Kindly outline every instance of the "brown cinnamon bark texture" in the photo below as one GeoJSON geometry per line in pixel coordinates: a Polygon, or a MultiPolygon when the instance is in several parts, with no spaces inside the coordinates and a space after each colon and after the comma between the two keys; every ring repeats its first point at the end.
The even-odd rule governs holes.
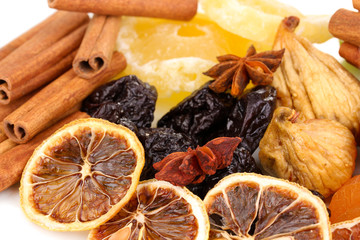
{"type": "Polygon", "coordinates": [[[20,98],[30,92],[54,79],[70,68],[74,55],[70,55],[80,44],[85,32],[88,19],[86,14],[75,15],[66,12],[61,14],[61,18],[56,19],[52,22],[44,29],[14,51],[0,62],[0,104],[8,104],[12,101],[20,98]],[[48,34],[54,34],[54,29],[57,29],[56,37],[47,35],[48,34]]]}
{"type": "Polygon", "coordinates": [[[359,12],[355,12],[344,9],[339,9],[334,13],[329,22],[329,26],[328,27],[331,34],[336,37],[354,45],[360,46],[360,14],[359,12]]]}
{"type": "Polygon", "coordinates": [[[119,16],[123,15],[132,16],[139,16],[171,19],[180,20],[189,20],[196,14],[198,2],[197,0],[100,0],[48,0],[49,7],[63,10],[85,12],[90,12],[102,15],[115,15],[119,16]]]}
{"type": "Polygon", "coordinates": [[[18,144],[9,139],[7,139],[3,141],[0,144],[0,155],[11,149],[17,145],[18,145],[18,144]]]}
{"type": "Polygon", "coordinates": [[[77,119],[90,117],[85,113],[77,112],[73,114],[55,124],[51,127],[38,134],[37,136],[27,143],[18,145],[14,147],[2,154],[0,154],[0,191],[1,191],[9,187],[19,181],[23,170],[36,147],[43,141],[65,124],[77,119]]]}
{"type": "Polygon", "coordinates": [[[73,64],[73,68],[76,74],[83,78],[88,79],[93,77],[106,69],[111,61],[112,55],[115,49],[116,41],[118,33],[120,26],[120,21],[121,17],[117,16],[94,15],[89,24],[85,35],[78,52],[74,60],[73,64]]]}
{"type": "Polygon", "coordinates": [[[36,34],[46,28],[48,24],[49,24],[56,19],[61,12],[56,12],[43,21],[38,24],[10,42],[4,46],[0,48],[0,60],[1,60],[11,53],[13,51],[19,47],[34,36],[36,34]]]}
{"type": "Polygon", "coordinates": [[[3,121],[4,118],[23,104],[28,100],[34,95],[36,91],[35,91],[31,93],[17,100],[16,100],[9,104],[5,105],[0,105],[0,122],[3,121]]]}
{"type": "Polygon", "coordinates": [[[7,137],[4,131],[3,127],[3,123],[1,121],[0,123],[0,143],[7,139],[7,137]]]}
{"type": "Polygon", "coordinates": [[[67,72],[60,77],[49,84],[41,90],[33,97],[28,101],[17,109],[4,119],[3,123],[4,131],[9,138],[18,143],[23,143],[27,142],[36,135],[36,134],[45,129],[55,122],[63,117],[69,110],[77,105],[95,89],[109,80],[126,68],[126,61],[122,53],[115,52],[108,69],[89,80],[78,77],[72,69],[67,72]]]}
{"type": "Polygon", "coordinates": [[[359,47],[349,43],[345,42],[341,44],[339,51],[339,55],[345,59],[351,64],[358,68],[360,68],[360,49],[359,47]]]}

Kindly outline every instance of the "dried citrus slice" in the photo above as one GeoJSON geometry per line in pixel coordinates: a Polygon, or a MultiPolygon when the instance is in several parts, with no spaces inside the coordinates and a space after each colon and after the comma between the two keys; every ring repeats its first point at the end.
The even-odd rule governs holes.
{"type": "Polygon", "coordinates": [[[126,204],[136,189],[144,162],[144,149],[134,133],[127,128],[99,119],[89,118],[74,121],[64,126],[42,143],[34,152],[23,172],[20,189],[21,205],[28,218],[43,227],[51,230],[68,231],[91,229],[109,220],[122,206],[126,204]]]}
{"type": "Polygon", "coordinates": [[[284,180],[262,175],[245,173],[236,173],[226,177],[217,184],[214,188],[209,191],[204,200],[205,205],[210,219],[210,235],[209,239],[255,239],[331,239],[331,234],[327,210],[325,205],[320,198],[314,196],[311,192],[297,184],[284,180]]]}
{"type": "Polygon", "coordinates": [[[88,240],[94,240],[137,239],[141,240],[145,239],[154,240],[160,239],[183,240],[207,240],[209,232],[209,220],[203,203],[200,199],[185,188],[173,185],[165,181],[150,180],[142,182],[138,185],[136,193],[125,207],[124,206],[113,219],[90,232],[88,240]]]}
{"type": "Polygon", "coordinates": [[[341,222],[331,225],[332,235],[332,239],[335,240],[353,240],[360,239],[360,217],[352,220],[341,222]]]}

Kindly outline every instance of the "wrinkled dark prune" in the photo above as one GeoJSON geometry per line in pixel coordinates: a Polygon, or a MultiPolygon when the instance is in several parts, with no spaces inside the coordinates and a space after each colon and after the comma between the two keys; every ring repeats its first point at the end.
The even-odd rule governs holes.
{"type": "Polygon", "coordinates": [[[174,129],[175,131],[184,133],[193,138],[196,143],[200,145],[203,145],[208,141],[204,139],[210,133],[222,125],[226,124],[226,119],[234,103],[235,99],[229,94],[218,94],[210,90],[208,86],[211,82],[209,82],[194,92],[173,108],[158,121],[158,127],[166,127],[174,129]]]}
{"type": "Polygon", "coordinates": [[[275,109],[276,97],[276,90],[271,86],[257,86],[244,93],[244,94],[236,103],[234,107],[228,116],[226,125],[215,133],[211,134],[211,138],[222,136],[233,137],[237,136],[243,139],[240,145],[246,148],[252,153],[258,148],[259,143],[265,132],[272,118],[275,109]]]}
{"type": "Polygon", "coordinates": [[[194,139],[197,144],[202,145],[211,140],[218,137],[241,137],[243,142],[239,144],[253,153],[259,145],[259,142],[263,136],[267,127],[270,122],[275,108],[276,98],[276,89],[270,86],[257,86],[244,93],[240,99],[235,99],[229,94],[224,93],[218,94],[209,89],[207,83],[204,87],[196,91],[189,97],[184,100],[159,120],[158,126],[170,127],[179,132],[184,132],[194,139]]]}
{"type": "Polygon", "coordinates": [[[193,148],[195,145],[191,138],[184,134],[175,132],[173,129],[165,128],[140,128],[138,133],[138,137],[144,147],[145,153],[145,157],[146,161],[140,178],[142,180],[154,178],[157,171],[154,169],[152,165],[160,161],[164,158],[171,153],[176,152],[185,152],[189,147],[193,148]]]}
{"type": "Polygon", "coordinates": [[[134,75],[130,75],[108,83],[102,86],[96,90],[83,101],[82,110],[86,112],[93,117],[105,119],[115,123],[119,123],[119,119],[124,117],[130,119],[138,127],[150,127],[154,117],[155,104],[157,99],[157,92],[155,88],[147,83],[145,83],[140,80],[134,75]]]}
{"type": "Polygon", "coordinates": [[[117,124],[118,124],[122,125],[126,127],[132,131],[137,135],[138,135],[138,129],[136,125],[130,120],[127,118],[119,118],[117,122],[117,124]]]}
{"type": "Polygon", "coordinates": [[[256,164],[255,160],[249,151],[243,147],[238,147],[234,152],[233,156],[233,160],[229,166],[223,169],[217,170],[214,175],[207,175],[205,179],[202,183],[198,184],[189,185],[187,186],[193,193],[197,195],[201,198],[204,198],[206,194],[209,190],[215,186],[215,184],[223,178],[233,173],[248,172],[261,173],[261,171],[256,164]]]}

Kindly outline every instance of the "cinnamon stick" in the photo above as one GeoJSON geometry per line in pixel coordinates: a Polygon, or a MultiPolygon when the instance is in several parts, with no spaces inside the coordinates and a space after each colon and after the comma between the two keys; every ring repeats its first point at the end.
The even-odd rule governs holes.
{"type": "Polygon", "coordinates": [[[3,124],[1,121],[0,126],[0,143],[7,139],[8,138],[5,133],[3,128],[3,124]]]}
{"type": "Polygon", "coordinates": [[[80,44],[86,29],[86,25],[82,25],[73,32],[63,38],[48,48],[38,54],[25,63],[16,65],[0,72],[0,79],[6,82],[0,85],[0,104],[8,104],[13,101],[18,99],[32,91],[46,84],[59,76],[71,68],[72,62],[76,54],[76,51],[80,44]]]}
{"type": "Polygon", "coordinates": [[[358,68],[360,68],[360,49],[359,47],[354,45],[347,42],[345,42],[341,44],[339,51],[339,55],[345,59],[351,64],[358,68]]]}
{"type": "Polygon", "coordinates": [[[48,0],[49,7],[63,10],[85,12],[90,12],[102,15],[115,15],[119,16],[123,15],[132,16],[138,16],[173,19],[178,20],[189,20],[196,14],[198,2],[197,0],[129,0],[104,0],[100,1],[96,0],[48,0]]]}
{"type": "Polygon", "coordinates": [[[334,36],[345,41],[354,45],[360,46],[360,14],[359,12],[355,12],[344,9],[338,9],[330,19],[328,29],[329,27],[329,32],[334,36]]]}
{"type": "Polygon", "coordinates": [[[62,18],[56,19],[52,22],[44,29],[5,58],[0,63],[0,104],[8,104],[12,101],[21,97],[52,80],[62,74],[65,70],[69,69],[68,59],[63,62],[61,61],[77,48],[80,44],[86,28],[85,24],[88,19],[87,15],[67,15],[70,13],[64,13],[62,18]],[[62,28],[64,23],[69,25],[65,27],[65,31],[58,29],[61,34],[57,33],[56,37],[44,35],[45,34],[53,34],[54,28],[62,28]],[[45,71],[52,68],[48,73],[45,71]],[[39,45],[38,41],[44,43],[39,45]]]}
{"type": "Polygon", "coordinates": [[[62,13],[58,11],[53,14],[38,24],[10,42],[1,48],[0,49],[0,60],[1,60],[11,53],[13,51],[19,47],[34,36],[36,34],[46,28],[48,24],[49,24],[59,17],[57,16],[62,13]]]}
{"type": "Polygon", "coordinates": [[[360,0],[352,0],[353,6],[355,9],[360,10],[360,0]]]}
{"type": "Polygon", "coordinates": [[[0,144],[0,156],[3,152],[4,153],[9,150],[18,145],[18,144],[9,139],[7,139],[3,141],[0,144]]]}
{"type": "Polygon", "coordinates": [[[77,76],[72,69],[67,72],[60,77],[49,84],[41,90],[33,97],[5,118],[3,122],[4,131],[9,138],[18,143],[24,143],[28,141],[38,133],[59,119],[71,108],[77,105],[95,89],[122,71],[126,66],[126,61],[124,57],[121,53],[116,52],[113,56],[112,61],[108,69],[91,79],[87,80],[77,76]]]}
{"type": "Polygon", "coordinates": [[[120,21],[121,17],[115,16],[94,15],[89,24],[85,35],[78,52],[74,60],[73,67],[76,74],[83,78],[88,79],[93,77],[103,71],[108,67],[110,61],[114,50],[119,29],[120,29],[120,21]]]}
{"type": "Polygon", "coordinates": [[[45,130],[40,133],[34,138],[26,144],[21,144],[14,147],[4,153],[0,155],[0,192],[7,188],[19,181],[21,177],[22,172],[28,160],[31,156],[36,147],[58,129],[65,124],[77,119],[90,117],[85,113],[77,112],[58,122],[51,127],[45,130]]]}
{"type": "Polygon", "coordinates": [[[30,93],[23,97],[17,100],[16,100],[9,104],[5,105],[0,105],[0,122],[4,120],[3,119],[27,101],[30,97],[34,95],[34,93],[30,93]]]}

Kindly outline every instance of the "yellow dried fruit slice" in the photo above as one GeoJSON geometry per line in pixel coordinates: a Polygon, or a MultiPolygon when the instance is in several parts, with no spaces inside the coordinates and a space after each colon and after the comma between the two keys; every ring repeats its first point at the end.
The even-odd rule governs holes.
{"type": "Polygon", "coordinates": [[[300,25],[297,31],[300,34],[307,37],[310,41],[320,43],[332,38],[328,30],[328,24],[330,17],[325,15],[311,16],[305,16],[293,7],[275,0],[200,0],[201,6],[204,9],[205,15],[215,22],[224,29],[237,35],[254,41],[261,42],[267,46],[272,46],[276,33],[278,27],[284,17],[295,16],[301,18],[300,25]]]}
{"type": "Polygon", "coordinates": [[[332,235],[332,239],[335,240],[353,240],[360,239],[360,217],[359,217],[352,220],[341,222],[331,225],[332,235]]]}
{"type": "Polygon", "coordinates": [[[158,240],[162,239],[181,240],[207,240],[209,232],[209,220],[203,203],[200,199],[185,188],[173,185],[165,181],[150,180],[139,183],[135,194],[125,207],[124,206],[113,219],[90,232],[88,240],[112,240],[119,239],[158,240]]]}
{"type": "Polygon", "coordinates": [[[242,239],[250,239],[254,240],[261,239],[331,239],[331,234],[329,220],[327,210],[325,205],[320,198],[316,197],[308,190],[300,185],[283,180],[257,174],[245,173],[238,173],[227,176],[216,185],[213,189],[209,191],[204,200],[205,205],[210,219],[210,235],[209,239],[225,239],[229,240],[242,239]]]}
{"type": "Polygon", "coordinates": [[[88,118],[74,121],[61,128],[41,144],[34,152],[23,172],[20,189],[21,205],[25,213],[29,219],[47,229],[62,231],[86,230],[94,228],[111,219],[121,207],[125,205],[133,194],[139,181],[140,174],[144,164],[144,149],[134,133],[121,125],[117,125],[101,119],[88,118]]]}
{"type": "Polygon", "coordinates": [[[210,79],[202,74],[216,63],[216,56],[230,53],[241,56],[245,55],[247,49],[252,43],[248,40],[226,31],[213,22],[208,20],[203,16],[199,14],[190,21],[176,21],[161,19],[133,17],[123,17],[118,39],[117,49],[125,54],[128,64],[122,75],[134,74],[144,81],[156,86],[159,95],[159,99],[166,99],[167,103],[170,96],[175,92],[185,92],[189,93],[193,91],[210,79]]]}

